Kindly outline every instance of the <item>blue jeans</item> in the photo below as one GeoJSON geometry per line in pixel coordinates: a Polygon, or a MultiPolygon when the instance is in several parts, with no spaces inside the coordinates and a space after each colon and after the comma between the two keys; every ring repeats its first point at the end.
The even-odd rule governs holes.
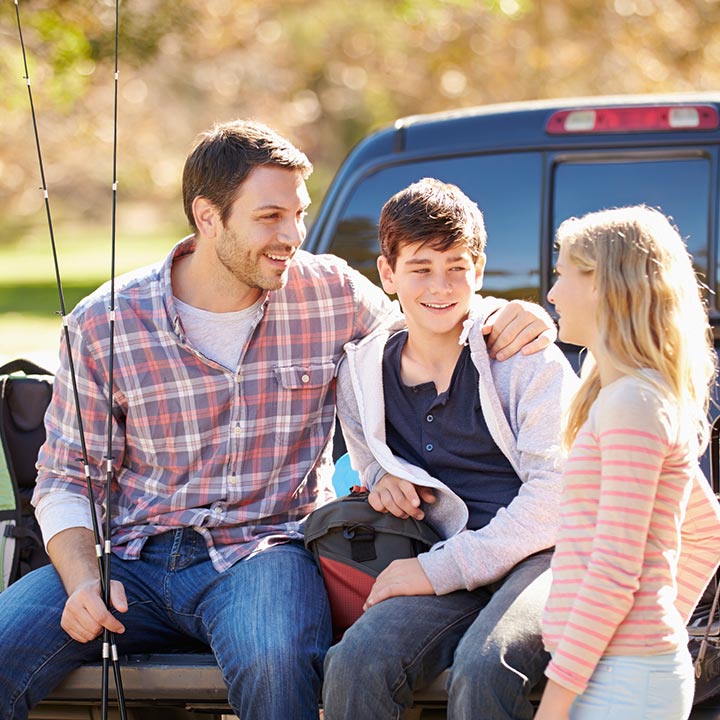
{"type": "Polygon", "coordinates": [[[692,707],[694,691],[694,675],[691,657],[686,646],[674,653],[651,656],[603,656],[598,664],[584,693],[577,698],[571,707],[570,720],[660,720],[683,720],[689,717],[692,707]]]}
{"type": "MultiPolygon", "coordinates": [[[[180,529],[149,539],[139,560],[125,561],[113,556],[111,577],[124,583],[130,610],[120,617],[127,631],[116,636],[119,653],[194,649],[211,646],[228,687],[228,699],[235,713],[243,719],[317,720],[324,656],[331,639],[330,614],[323,583],[310,554],[297,542],[271,547],[219,574],[212,566],[203,537],[189,529],[180,529]]],[[[73,669],[85,661],[100,659],[100,640],[85,644],[72,640],[59,626],[67,595],[53,567],[47,566],[27,575],[0,594],[0,716],[5,720],[20,720],[73,669]]]]}
{"type": "Polygon", "coordinates": [[[551,581],[549,567],[551,555],[549,551],[528,557],[499,582],[471,591],[459,591],[443,596],[416,596],[391,598],[371,607],[345,634],[341,642],[330,649],[326,657],[323,696],[326,720],[380,720],[400,718],[404,709],[411,706],[413,691],[428,684],[445,669],[452,665],[448,683],[448,720],[530,720],[534,712],[528,694],[541,679],[549,658],[543,647],[541,635],[541,614],[547,598],[551,581]]]}

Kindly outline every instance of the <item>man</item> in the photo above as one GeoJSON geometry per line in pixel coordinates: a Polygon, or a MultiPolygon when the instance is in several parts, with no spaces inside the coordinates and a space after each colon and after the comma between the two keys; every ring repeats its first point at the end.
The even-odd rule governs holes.
{"type": "MultiPolygon", "coordinates": [[[[116,634],[120,653],[210,646],[221,666],[234,712],[241,718],[293,719],[316,718],[323,659],[330,640],[329,612],[321,579],[302,543],[302,521],[310,511],[331,497],[331,434],[335,413],[334,376],[345,343],[363,337],[391,319],[395,311],[382,292],[335,257],[314,257],[298,250],[305,236],[304,218],[310,199],[304,182],[313,168],[303,153],[268,128],[252,122],[232,122],[202,135],[187,159],[183,180],[184,208],[194,234],[179,243],[163,263],[120,278],[116,284],[112,445],[114,481],[111,500],[113,557],[110,613],[101,600],[94,544],[69,371],[69,349],[63,343],[53,398],[46,420],[47,440],[40,453],[38,483],[34,501],[52,565],[30,574],[0,595],[0,632],[5,660],[0,665],[0,717],[22,719],[74,666],[99,657],[98,636],[105,627],[116,634]]],[[[109,289],[106,285],[78,304],[68,320],[97,512],[105,500],[109,289]]],[[[509,306],[500,328],[524,328],[533,338],[548,325],[517,306],[509,306]]],[[[489,342],[503,346],[502,332],[494,331],[489,342]]],[[[524,342],[523,332],[510,350],[524,342]]]]}
{"type": "Polygon", "coordinates": [[[556,535],[561,482],[558,447],[562,412],[577,386],[577,377],[560,350],[555,345],[529,357],[518,355],[502,363],[490,358],[480,329],[498,301],[476,295],[484,275],[486,234],[481,210],[455,186],[428,177],[395,194],[382,209],[379,230],[381,253],[377,264],[384,289],[397,294],[407,325],[396,332],[384,327],[347,349],[338,380],[338,411],[352,461],[370,492],[369,503],[378,511],[427,519],[444,540],[416,559],[394,561],[376,580],[366,603],[366,611],[327,655],[324,703],[326,720],[370,720],[399,717],[412,702],[412,694],[452,664],[448,687],[448,717],[454,720],[530,720],[533,710],[528,697],[549,659],[543,648],[540,622],[550,583],[550,558],[556,535]]]}

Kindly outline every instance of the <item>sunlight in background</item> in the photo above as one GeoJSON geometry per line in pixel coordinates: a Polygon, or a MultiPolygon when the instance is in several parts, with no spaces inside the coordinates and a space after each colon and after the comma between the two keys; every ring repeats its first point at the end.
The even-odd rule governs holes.
{"type": "MultiPolygon", "coordinates": [[[[48,230],[40,228],[29,238],[15,245],[0,244],[0,363],[20,356],[30,359],[53,371],[57,364],[57,349],[62,326],[59,310],[60,304],[48,230]]],[[[108,279],[110,275],[110,246],[109,231],[104,228],[62,227],[55,230],[66,311],[70,312],[75,303],[108,279]]],[[[116,271],[118,275],[141,266],[163,260],[171,248],[183,234],[167,230],[150,235],[137,234],[116,237],[116,271]]]]}

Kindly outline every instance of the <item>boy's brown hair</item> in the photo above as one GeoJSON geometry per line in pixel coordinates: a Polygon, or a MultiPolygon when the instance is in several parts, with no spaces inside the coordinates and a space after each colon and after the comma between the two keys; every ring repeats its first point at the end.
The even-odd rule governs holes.
{"type": "Polygon", "coordinates": [[[457,245],[466,247],[476,262],[484,251],[487,239],[483,216],[477,205],[456,186],[433,178],[423,178],[397,193],[386,202],[382,210],[379,223],[379,237],[381,253],[394,271],[401,247],[410,244],[429,245],[433,250],[444,251],[457,245]]]}
{"type": "Polygon", "coordinates": [[[184,210],[191,227],[196,230],[192,207],[195,197],[205,197],[219,210],[222,223],[226,223],[240,186],[255,167],[263,165],[272,165],[300,172],[306,180],[313,170],[313,166],[305,155],[290,142],[268,127],[254,121],[237,120],[215,125],[210,131],[201,134],[196,141],[185,163],[182,182],[184,210]]]}

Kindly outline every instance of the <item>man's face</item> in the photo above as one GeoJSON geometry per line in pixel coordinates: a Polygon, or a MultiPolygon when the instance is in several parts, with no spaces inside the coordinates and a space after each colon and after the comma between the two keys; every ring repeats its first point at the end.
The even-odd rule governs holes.
{"type": "Polygon", "coordinates": [[[467,317],[472,298],[481,285],[485,259],[483,253],[476,262],[467,248],[459,245],[441,252],[426,245],[413,244],[401,247],[394,270],[390,268],[386,259],[381,256],[378,263],[380,274],[384,289],[388,292],[397,294],[411,332],[420,331],[429,336],[450,333],[459,335],[463,322],[467,317]]]}
{"type": "Polygon", "coordinates": [[[277,290],[287,283],[288,271],[294,255],[306,236],[304,220],[310,199],[303,177],[299,171],[268,165],[254,168],[243,183],[226,222],[216,240],[215,249],[218,259],[234,277],[249,288],[264,290],[277,290]]]}

